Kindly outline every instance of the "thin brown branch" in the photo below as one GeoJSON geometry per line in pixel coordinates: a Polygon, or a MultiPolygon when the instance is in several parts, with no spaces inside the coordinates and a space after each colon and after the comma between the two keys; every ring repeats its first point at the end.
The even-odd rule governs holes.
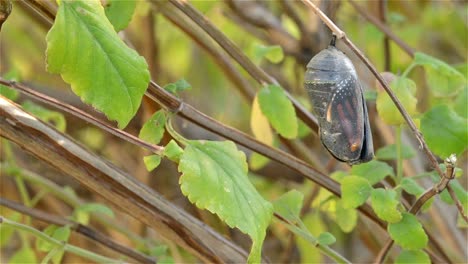
{"type": "Polygon", "coordinates": [[[0,197],[0,205],[4,206],[21,213],[32,217],[47,223],[62,226],[68,225],[73,230],[115,251],[116,252],[129,257],[142,263],[156,263],[156,260],[153,258],[145,255],[128,247],[119,244],[110,239],[105,235],[89,227],[62,217],[50,214],[40,210],[28,207],[16,202],[0,197]]]}
{"type": "Polygon", "coordinates": [[[348,0],[349,3],[365,18],[374,25],[380,30],[389,38],[393,41],[404,51],[413,58],[415,52],[413,48],[412,48],[405,42],[401,39],[387,26],[376,18],[371,15],[367,12],[358,4],[352,0],[348,0]]]}
{"type": "Polygon", "coordinates": [[[164,148],[160,146],[148,143],[122,130],[118,129],[75,107],[68,104],[63,103],[53,98],[36,91],[27,86],[23,84],[12,81],[8,81],[0,77],[0,84],[7,86],[13,89],[17,90],[26,95],[32,98],[55,108],[59,109],[96,126],[103,130],[108,132],[124,140],[141,147],[146,149],[156,154],[161,155],[163,152],[164,148]]]}
{"type": "MultiPolygon", "coordinates": [[[[389,71],[391,70],[391,58],[390,41],[389,37],[385,34],[383,42],[384,52],[384,70],[388,72],[389,71]]],[[[379,14],[379,18],[382,24],[386,26],[387,18],[387,7],[388,3],[387,0],[383,0],[378,2],[379,14]]]]}
{"type": "Polygon", "coordinates": [[[7,99],[0,97],[0,136],[13,142],[39,159],[49,164],[65,174],[71,176],[87,188],[100,195],[109,203],[153,228],[164,237],[176,243],[204,261],[217,263],[224,262],[246,262],[247,253],[224,238],[207,226],[172,204],[157,193],[131,176],[118,169],[111,163],[88,151],[69,138],[25,112],[19,107],[7,99]]]}
{"type": "MultiPolygon", "coordinates": [[[[235,60],[258,82],[262,85],[273,84],[278,84],[278,82],[264,71],[258,67],[230,40],[209,21],[197,10],[187,2],[179,0],[169,0],[169,2],[183,12],[189,17],[207,33],[235,60]]],[[[303,106],[291,95],[286,91],[284,91],[293,104],[298,116],[307,126],[316,131],[318,130],[318,126],[317,119],[303,106]]],[[[156,0],[151,0],[152,3],[156,3],[156,0]]]]}

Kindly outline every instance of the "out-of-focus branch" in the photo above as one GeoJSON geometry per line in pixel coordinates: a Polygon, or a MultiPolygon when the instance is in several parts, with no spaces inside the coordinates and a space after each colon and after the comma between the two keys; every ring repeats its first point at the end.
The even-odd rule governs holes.
{"type": "Polygon", "coordinates": [[[12,10],[12,5],[11,0],[0,0],[0,31],[4,22],[6,21],[12,10]]]}
{"type": "Polygon", "coordinates": [[[86,150],[64,135],[25,112],[11,101],[0,97],[0,136],[12,141],[41,160],[45,161],[63,173],[71,176],[85,186],[106,199],[109,203],[153,228],[163,236],[176,243],[204,261],[217,263],[224,262],[246,262],[247,253],[236,246],[199,221],[170,203],[155,192],[129,175],[123,172],[107,161],[86,150]]]}
{"type": "Polygon", "coordinates": [[[0,197],[0,205],[4,206],[21,213],[32,217],[40,220],[47,223],[62,226],[68,225],[73,230],[121,254],[129,257],[142,263],[156,263],[155,259],[145,255],[132,249],[119,244],[110,239],[103,234],[93,229],[81,224],[77,222],[72,221],[65,218],[47,213],[37,209],[27,207],[19,203],[0,197]]]}

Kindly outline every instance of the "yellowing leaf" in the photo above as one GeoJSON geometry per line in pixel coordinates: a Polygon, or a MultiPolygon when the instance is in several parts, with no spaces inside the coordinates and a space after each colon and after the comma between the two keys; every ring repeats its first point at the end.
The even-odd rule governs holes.
{"type": "Polygon", "coordinates": [[[259,105],[258,100],[258,96],[255,96],[252,105],[251,116],[250,123],[251,129],[256,139],[266,144],[271,146],[273,143],[273,133],[269,124],[268,120],[262,112],[259,105]]]}

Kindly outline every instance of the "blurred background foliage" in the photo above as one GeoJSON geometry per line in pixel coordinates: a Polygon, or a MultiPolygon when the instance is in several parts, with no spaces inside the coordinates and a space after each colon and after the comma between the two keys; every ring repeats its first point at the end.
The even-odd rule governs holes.
{"type": "MultiPolygon", "coordinates": [[[[184,78],[192,85],[192,90],[181,93],[182,99],[208,115],[228,125],[249,133],[251,102],[245,98],[216,61],[190,37],[165,16],[165,8],[153,8],[147,1],[137,1],[136,9],[128,28],[121,33],[149,63],[153,80],[162,85],[184,78]]],[[[310,35],[304,36],[297,24],[285,10],[283,1],[245,1],[244,5],[251,4],[272,17],[277,28],[266,29],[247,22],[233,5],[239,1],[198,1],[190,1],[201,12],[250,58],[278,80],[284,88],[309,107],[307,95],[302,84],[305,65],[310,58],[330,42],[330,33],[316,17],[299,2],[289,1],[310,35]],[[269,47],[279,44],[285,55],[273,55],[273,60],[261,56],[259,46],[269,47]],[[286,40],[276,34],[289,36],[286,40]]],[[[468,48],[468,7],[466,1],[388,1],[386,23],[399,37],[416,50],[440,59],[453,66],[466,77],[468,48]]],[[[384,237],[382,232],[374,232],[367,219],[360,216],[355,230],[335,218],[353,219],[358,217],[353,213],[339,210],[328,194],[290,170],[272,162],[264,167],[252,171],[252,180],[260,192],[269,200],[273,200],[292,187],[301,191],[314,203],[303,211],[303,221],[313,234],[327,231],[335,235],[337,242],[333,247],[355,263],[367,261],[379,250],[384,237]]],[[[45,36],[49,27],[17,1],[13,1],[13,11],[2,29],[0,41],[0,76],[13,73],[17,80],[24,81],[45,93],[104,118],[79,100],[59,76],[47,73],[45,69],[45,36]]],[[[178,173],[175,165],[167,161],[150,174],[145,170],[142,157],[148,153],[99,130],[65,113],[67,133],[161,193],[172,202],[184,208],[245,248],[249,247],[248,238],[234,230],[230,230],[211,214],[198,210],[185,199],[178,187],[178,173]]],[[[380,71],[384,71],[384,34],[366,20],[346,1],[322,1],[320,5],[357,46],[361,49],[380,71]]],[[[171,242],[163,241],[158,235],[127,215],[116,212],[119,224],[149,243],[139,243],[109,226],[96,221],[91,221],[100,229],[104,229],[113,239],[152,254],[167,254],[167,261],[189,262],[194,260],[171,242]]],[[[299,238],[294,238],[284,226],[275,222],[270,229],[264,248],[265,255],[275,262],[290,262],[315,263],[327,261],[318,251],[299,238]]],[[[71,190],[84,201],[101,202],[99,196],[92,194],[68,177],[59,173],[18,149],[13,148],[18,164],[62,186],[64,194],[71,190]]],[[[418,111],[424,114],[435,102],[452,103],[457,100],[457,112],[466,119],[468,95],[466,86],[455,98],[435,98],[428,90],[424,72],[418,68],[409,75],[417,84],[418,111]]],[[[315,132],[311,132],[301,141],[319,169],[327,173],[337,170],[350,170],[344,165],[335,163],[321,145],[315,132]]],[[[360,61],[342,45],[338,44],[353,61],[359,73],[364,89],[369,96],[370,115],[373,128],[380,122],[374,107],[376,86],[374,78],[360,61]]],[[[446,241],[457,260],[466,260],[466,236],[448,226],[448,230],[437,231],[441,240],[446,241]]],[[[37,204],[38,208],[64,216],[71,215],[75,209],[49,193],[43,195],[37,204]]],[[[391,66],[389,71],[398,76],[412,63],[412,58],[390,41],[391,66]]],[[[177,126],[188,139],[219,139],[219,137],[180,119],[177,126]]],[[[375,149],[394,143],[394,128],[381,123],[374,131],[375,149]]],[[[2,170],[0,196],[15,200],[20,200],[13,178],[2,170]]],[[[143,123],[157,107],[145,104],[126,130],[136,135],[143,123]]],[[[445,209],[453,215],[453,208],[439,208],[427,216],[422,216],[424,223],[439,229],[445,209]]],[[[429,169],[419,150],[417,156],[407,162],[414,168],[404,173],[413,176],[429,169]]],[[[21,241],[13,237],[3,245],[1,260],[2,264],[20,248],[21,241]]],[[[72,243],[108,255],[114,254],[76,235],[72,235],[72,243]]],[[[378,16],[378,1],[357,1],[371,15],[378,16]]],[[[261,87],[236,63],[235,68],[244,76],[249,86],[258,91],[261,87]]],[[[33,197],[42,191],[40,186],[28,182],[28,191],[33,197]]],[[[64,263],[77,263],[83,260],[66,253],[64,263]]],[[[466,153],[459,157],[461,168],[466,172],[466,153]]],[[[9,210],[1,207],[3,215],[14,217],[9,210]]],[[[43,228],[43,224],[33,221],[34,227],[43,228]]],[[[459,179],[466,187],[466,177],[459,179]]],[[[170,138],[167,134],[163,142],[168,143],[170,138]]],[[[27,98],[20,96],[19,101],[24,102],[27,98]]],[[[411,134],[405,140],[412,141],[411,134]]],[[[5,160],[4,149],[1,158],[5,160]]]]}

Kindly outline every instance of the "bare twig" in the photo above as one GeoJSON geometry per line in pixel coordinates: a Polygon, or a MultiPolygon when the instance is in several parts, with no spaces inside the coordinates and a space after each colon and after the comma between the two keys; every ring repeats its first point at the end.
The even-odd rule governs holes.
{"type": "Polygon", "coordinates": [[[77,108],[72,106],[68,104],[63,103],[53,98],[36,91],[27,86],[23,84],[12,81],[7,81],[0,77],[0,84],[7,86],[13,89],[17,90],[26,95],[37,100],[55,108],[59,109],[72,115],[78,118],[86,121],[114,135],[131,143],[144,148],[156,154],[161,155],[164,149],[163,147],[156,145],[148,143],[122,130],[116,128],[77,108]]]}
{"type": "Polygon", "coordinates": [[[158,231],[162,236],[176,243],[204,261],[217,263],[224,262],[246,262],[247,253],[224,238],[207,226],[172,204],[157,193],[131,176],[116,168],[113,164],[86,150],[77,144],[73,140],[33,117],[7,99],[0,97],[0,135],[15,143],[41,160],[46,162],[65,174],[70,175],[86,187],[105,198],[109,203],[139,220],[158,231]]]}
{"type": "Polygon", "coordinates": [[[24,214],[38,219],[47,223],[62,226],[68,225],[73,230],[105,246],[121,254],[129,257],[142,263],[156,263],[155,259],[132,249],[119,244],[110,239],[105,235],[93,229],[81,224],[77,222],[72,221],[65,218],[47,213],[37,209],[27,207],[19,203],[0,197],[0,205],[4,206],[24,214]]]}

